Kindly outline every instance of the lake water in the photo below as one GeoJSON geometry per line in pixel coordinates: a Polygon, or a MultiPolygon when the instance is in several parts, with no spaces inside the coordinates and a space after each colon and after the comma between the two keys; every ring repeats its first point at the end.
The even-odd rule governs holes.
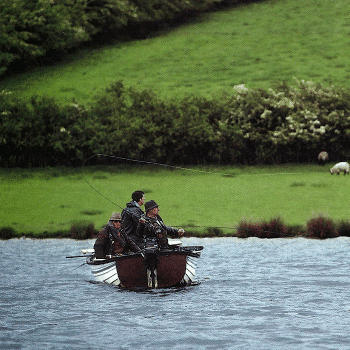
{"type": "Polygon", "coordinates": [[[80,255],[80,249],[93,247],[94,240],[82,241],[49,239],[45,240],[18,239],[0,242],[1,283],[0,288],[0,349],[253,349],[350,349],[350,287],[349,264],[350,238],[340,238],[321,241],[302,238],[265,240],[252,238],[246,240],[233,238],[183,238],[183,245],[203,245],[204,249],[198,262],[196,274],[198,284],[180,289],[167,289],[139,292],[123,290],[111,285],[93,283],[90,267],[84,264],[85,258],[66,259],[65,256],[80,255]]]}

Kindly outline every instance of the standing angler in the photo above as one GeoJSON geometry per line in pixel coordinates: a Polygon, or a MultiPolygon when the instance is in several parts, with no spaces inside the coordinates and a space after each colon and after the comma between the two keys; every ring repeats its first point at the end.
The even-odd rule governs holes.
{"type": "Polygon", "coordinates": [[[143,210],[141,208],[145,201],[145,196],[143,191],[136,191],[132,193],[132,201],[128,202],[122,212],[122,225],[124,232],[136,245],[140,246],[142,243],[136,234],[136,230],[139,222],[140,217],[144,214],[143,210]]]}

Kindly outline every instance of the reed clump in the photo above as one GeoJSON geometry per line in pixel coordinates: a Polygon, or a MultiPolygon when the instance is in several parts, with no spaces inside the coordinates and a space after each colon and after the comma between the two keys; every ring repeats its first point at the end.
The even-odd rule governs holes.
{"type": "Polygon", "coordinates": [[[237,228],[237,237],[241,238],[256,237],[258,232],[261,230],[261,226],[259,223],[255,223],[249,222],[245,220],[242,220],[237,228]]]}
{"type": "Polygon", "coordinates": [[[262,238],[276,238],[285,237],[287,234],[287,227],[279,216],[275,218],[272,218],[268,221],[265,220],[258,222],[253,223],[245,220],[241,221],[237,229],[237,236],[241,238],[255,237],[262,238]]]}
{"type": "Polygon", "coordinates": [[[318,216],[310,219],[307,223],[307,235],[309,238],[313,238],[324,239],[338,237],[339,235],[336,229],[336,225],[333,219],[329,218],[326,217],[322,215],[318,215],[318,216]]]}

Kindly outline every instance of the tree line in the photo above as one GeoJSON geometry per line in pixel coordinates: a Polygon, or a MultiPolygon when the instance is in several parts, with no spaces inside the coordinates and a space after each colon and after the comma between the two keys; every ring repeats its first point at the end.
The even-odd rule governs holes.
{"type": "Polygon", "coordinates": [[[79,166],[92,155],[99,153],[128,158],[174,164],[273,164],[293,162],[315,162],[320,151],[327,150],[331,160],[348,160],[350,156],[350,94],[349,90],[301,81],[290,85],[282,84],[267,90],[246,88],[240,85],[234,94],[227,94],[211,98],[193,95],[181,98],[161,99],[151,90],[140,90],[125,86],[119,80],[89,106],[74,104],[60,105],[54,98],[34,96],[27,101],[18,99],[8,91],[0,92],[0,167],[37,167],[63,165],[68,166],[79,166]]]}

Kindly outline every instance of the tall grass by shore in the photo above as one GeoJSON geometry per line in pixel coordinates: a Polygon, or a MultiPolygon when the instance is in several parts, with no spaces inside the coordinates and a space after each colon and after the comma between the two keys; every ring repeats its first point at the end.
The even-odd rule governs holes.
{"type": "Polygon", "coordinates": [[[213,232],[213,227],[228,235],[234,233],[241,220],[268,220],[279,216],[288,225],[304,225],[311,217],[321,214],[336,220],[348,220],[349,196],[345,196],[350,180],[348,176],[331,176],[327,167],[312,165],[264,166],[260,167],[196,167],[189,170],[154,168],[150,166],[122,166],[84,167],[80,169],[72,168],[20,169],[0,169],[0,192],[2,200],[0,206],[0,227],[11,227],[20,235],[30,234],[37,237],[52,236],[68,232],[74,223],[84,222],[93,224],[97,230],[104,225],[113,211],[120,211],[131,198],[131,193],[135,190],[140,189],[145,191],[147,200],[154,199],[160,206],[160,214],[167,225],[183,227],[190,233],[203,234],[213,232]]]}
{"type": "Polygon", "coordinates": [[[73,100],[83,103],[90,101],[97,94],[116,81],[123,80],[126,86],[150,88],[163,97],[183,96],[188,93],[210,96],[222,92],[232,93],[236,85],[244,84],[248,87],[266,89],[281,81],[291,82],[295,78],[350,88],[350,70],[348,60],[350,25],[348,19],[349,0],[311,0],[307,1],[297,0],[270,0],[238,6],[213,13],[207,13],[193,19],[192,23],[186,24],[154,34],[146,40],[115,44],[97,48],[90,48],[69,56],[60,63],[52,66],[39,67],[28,72],[2,80],[0,84],[0,89],[8,89],[23,97],[35,95],[48,95],[56,98],[64,104],[73,100]]]}

